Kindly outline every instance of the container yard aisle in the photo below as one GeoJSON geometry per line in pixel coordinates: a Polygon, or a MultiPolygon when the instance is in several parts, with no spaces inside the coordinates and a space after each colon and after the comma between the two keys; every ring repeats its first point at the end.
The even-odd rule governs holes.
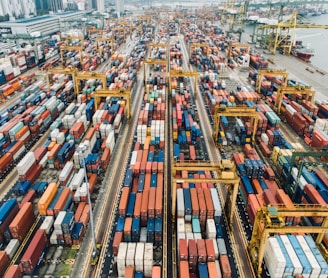
{"type": "MultiPolygon", "coordinates": [[[[133,116],[137,113],[142,101],[142,97],[139,95],[143,93],[143,75],[141,71],[138,75],[138,81],[137,86],[133,91],[133,99],[131,105],[131,110],[132,118],[126,125],[123,132],[120,136],[119,144],[114,153],[115,160],[110,164],[104,180],[103,190],[104,194],[101,195],[96,204],[94,211],[96,238],[103,243],[109,242],[109,238],[115,219],[115,210],[120,192],[120,185],[122,182],[124,177],[125,169],[122,165],[127,165],[127,162],[132,143],[134,132],[138,118],[133,116]]],[[[88,240],[84,241],[79,251],[72,273],[72,277],[87,277],[90,270],[90,265],[92,257],[93,247],[90,228],[86,234],[88,240]]],[[[98,272],[109,273],[108,265],[103,262],[107,256],[109,246],[104,245],[101,250],[98,265],[95,269],[98,272]]],[[[134,43],[130,43],[126,49],[122,47],[121,51],[128,52],[132,49],[134,43]]]]}
{"type": "MultiPolygon", "coordinates": [[[[249,263],[249,259],[247,251],[247,244],[248,244],[244,229],[238,210],[235,210],[232,229],[227,226],[226,227],[229,236],[231,240],[231,246],[236,260],[235,264],[238,269],[238,277],[253,277],[254,273],[252,268],[249,263]]],[[[209,160],[212,161],[219,161],[222,159],[212,138],[212,129],[210,124],[208,118],[205,108],[205,104],[202,98],[199,93],[195,101],[199,115],[200,121],[202,125],[203,134],[208,152],[209,160]]],[[[219,194],[222,204],[223,204],[226,196],[226,190],[223,185],[217,184],[218,188],[219,194]]],[[[182,45],[184,45],[184,49],[186,49],[184,42],[182,40],[182,45]]],[[[187,55],[186,50],[184,50],[184,55],[187,55]]],[[[193,79],[191,82],[192,83],[196,82],[193,79]]]]}

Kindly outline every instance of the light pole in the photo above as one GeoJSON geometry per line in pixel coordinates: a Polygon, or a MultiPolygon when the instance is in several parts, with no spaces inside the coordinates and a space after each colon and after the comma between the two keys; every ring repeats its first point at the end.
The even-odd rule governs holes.
{"type": "Polygon", "coordinates": [[[85,181],[87,188],[87,194],[89,207],[90,215],[91,233],[92,233],[93,243],[94,247],[93,245],[94,250],[92,254],[93,258],[97,256],[98,255],[98,251],[96,241],[94,227],[93,217],[92,206],[89,189],[87,174],[86,168],[86,164],[85,157],[84,157],[82,162],[84,170],[84,175],[85,181]]]}

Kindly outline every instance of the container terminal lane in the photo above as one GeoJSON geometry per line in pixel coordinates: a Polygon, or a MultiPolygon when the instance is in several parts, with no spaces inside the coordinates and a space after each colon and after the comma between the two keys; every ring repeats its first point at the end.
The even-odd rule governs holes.
{"type": "MultiPolygon", "coordinates": [[[[249,81],[251,73],[227,67],[224,50],[229,43],[219,27],[203,25],[207,17],[200,14],[199,27],[184,16],[174,21],[173,15],[163,10],[161,18],[148,15],[138,17],[134,20],[116,20],[107,24],[112,31],[91,29],[95,36],[112,37],[115,45],[104,43],[103,48],[111,51],[108,59],[91,74],[81,70],[51,74],[52,89],[41,91],[44,72],[38,71],[39,88],[35,92],[24,91],[28,100],[12,108],[22,96],[17,93],[1,105],[1,116],[9,118],[24,105],[35,118],[33,109],[40,109],[39,126],[41,132],[30,125],[24,134],[14,124],[11,129],[1,126],[2,137],[8,137],[7,150],[15,156],[9,147],[29,132],[31,139],[26,139],[22,153],[9,164],[9,170],[2,173],[1,192],[2,230],[1,273],[6,277],[38,276],[101,277],[306,277],[326,277],[328,272],[326,243],[327,223],[327,201],[328,180],[325,161],[318,158],[325,155],[316,155],[299,131],[291,128],[286,110],[307,109],[316,129],[310,131],[313,144],[318,144],[316,137],[326,117],[315,117],[309,109],[314,109],[322,115],[326,112],[324,103],[315,108],[308,104],[305,95],[283,99],[281,120],[269,105],[271,97],[257,94],[249,81]],[[19,226],[29,212],[28,206],[32,207],[35,220],[26,231],[19,226]],[[292,152],[305,158],[301,168],[291,162],[292,152]],[[288,164],[291,170],[290,185],[281,180],[288,174],[288,164]],[[63,86],[62,93],[51,92],[55,86],[63,86]],[[52,122],[47,129],[41,125],[50,119],[50,114],[52,122]],[[35,240],[41,240],[40,248],[36,248],[35,240]]],[[[301,64],[291,58],[282,60],[273,57],[279,67],[286,68],[293,78],[309,85],[314,80],[313,88],[320,94],[325,87],[323,78],[308,77],[297,71],[293,73],[293,65],[301,64]]],[[[67,59],[72,48],[82,42],[80,36],[71,36],[65,54],[67,59]]],[[[240,55],[250,57],[241,46],[240,55]]],[[[270,69],[264,77],[269,79],[270,69]]]]}

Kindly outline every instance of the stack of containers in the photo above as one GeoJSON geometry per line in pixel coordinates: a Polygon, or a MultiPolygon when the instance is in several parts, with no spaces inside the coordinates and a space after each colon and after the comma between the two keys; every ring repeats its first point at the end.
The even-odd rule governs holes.
{"type": "MultiPolygon", "coordinates": [[[[118,206],[118,216],[117,224],[114,231],[114,237],[112,247],[112,252],[117,258],[118,277],[123,277],[127,269],[132,266],[138,272],[142,272],[145,277],[152,277],[152,273],[154,268],[153,255],[153,249],[162,244],[163,235],[162,226],[163,203],[164,161],[164,153],[162,149],[164,146],[164,136],[163,131],[156,123],[162,122],[160,109],[163,98],[162,93],[152,94],[155,98],[148,98],[148,94],[144,98],[147,116],[145,118],[146,136],[142,142],[137,141],[134,146],[130,163],[130,168],[127,170],[123,184],[123,188],[118,206]]],[[[139,117],[140,122],[142,125],[143,118],[139,117]]],[[[159,92],[163,92],[159,87],[159,92]]],[[[138,126],[136,132],[138,134],[138,126]]]]}
{"type": "MultiPolygon", "coordinates": [[[[177,199],[176,203],[177,211],[177,246],[179,262],[179,268],[180,278],[184,275],[208,272],[210,270],[214,277],[230,277],[232,272],[224,239],[222,237],[222,207],[217,190],[212,183],[189,183],[186,182],[177,184],[177,199]]],[[[182,152],[186,143],[181,140],[176,140],[178,141],[174,148],[174,154],[177,160],[192,159],[192,151],[188,147],[189,153],[182,152]]],[[[183,84],[175,92],[174,104],[178,110],[181,106],[192,107],[190,99],[184,99],[183,102],[177,101],[181,95],[177,92],[182,89],[183,94],[189,93],[187,85],[183,84]]],[[[197,178],[211,178],[211,173],[207,173],[197,172],[193,174],[183,171],[177,171],[177,178],[186,178],[190,177],[197,178]]],[[[181,123],[177,121],[177,117],[173,117],[173,124],[179,126],[179,132],[187,130],[190,126],[186,120],[187,116],[183,116],[181,123]]],[[[199,146],[197,142],[189,142],[197,154],[199,146]]],[[[188,112],[192,113],[190,107],[188,112]]],[[[195,121],[198,119],[191,119],[195,121]]]]}

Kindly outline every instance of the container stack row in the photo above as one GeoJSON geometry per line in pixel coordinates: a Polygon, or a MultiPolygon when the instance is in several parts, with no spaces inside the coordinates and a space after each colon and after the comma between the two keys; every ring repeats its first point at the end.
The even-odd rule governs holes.
{"type": "MultiPolygon", "coordinates": [[[[144,277],[160,277],[160,268],[156,265],[155,256],[155,250],[162,250],[163,232],[163,197],[164,175],[164,124],[165,116],[164,112],[165,108],[165,87],[158,83],[156,85],[148,84],[149,92],[144,94],[143,103],[139,116],[138,123],[136,130],[137,139],[134,144],[131,154],[129,167],[126,171],[117,212],[118,217],[116,226],[113,231],[112,253],[117,259],[117,268],[119,277],[127,277],[131,271],[138,273],[143,273],[144,277]],[[158,269],[159,268],[159,274],[151,274],[158,269]]],[[[153,79],[150,83],[154,83],[153,79]]]]}

